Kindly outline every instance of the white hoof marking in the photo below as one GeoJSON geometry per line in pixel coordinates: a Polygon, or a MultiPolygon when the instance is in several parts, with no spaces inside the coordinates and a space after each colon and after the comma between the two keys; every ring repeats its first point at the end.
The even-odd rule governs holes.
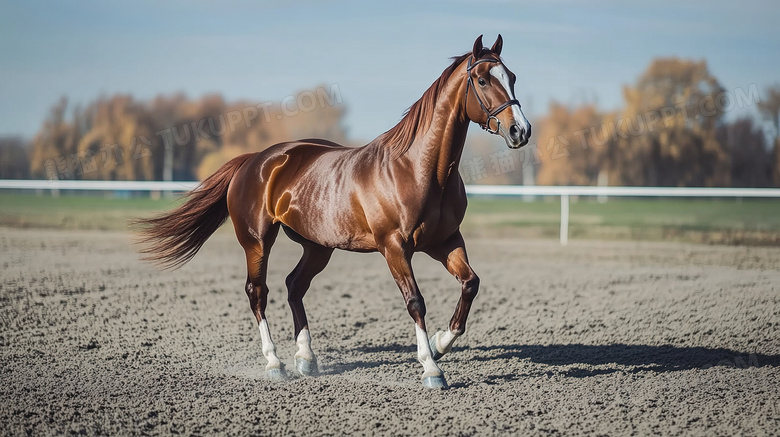
{"type": "Polygon", "coordinates": [[[275,346],[272,340],[269,328],[266,319],[262,319],[258,326],[261,334],[262,352],[267,361],[266,370],[277,369],[281,369],[281,363],[276,354],[275,346]]]}
{"type": "Polygon", "coordinates": [[[434,376],[442,376],[442,371],[434,361],[427,334],[422,328],[415,324],[416,333],[418,345],[418,359],[424,368],[423,378],[434,376]]]}
{"type": "Polygon", "coordinates": [[[314,354],[311,348],[311,336],[308,328],[303,328],[298,335],[296,339],[296,343],[298,347],[297,351],[295,354],[295,358],[301,358],[311,362],[315,360],[314,354]]]}

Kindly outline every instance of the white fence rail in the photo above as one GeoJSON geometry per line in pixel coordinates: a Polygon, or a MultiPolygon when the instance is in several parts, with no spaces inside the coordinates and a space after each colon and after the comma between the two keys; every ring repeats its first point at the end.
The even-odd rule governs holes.
{"type": "MultiPolygon", "coordinates": [[[[467,194],[474,195],[505,196],[561,196],[560,243],[565,246],[568,242],[569,212],[570,196],[627,197],[693,197],[726,198],[780,198],[780,189],[768,188],[717,188],[671,187],[620,187],[598,186],[527,186],[505,185],[467,185],[466,190],[467,194]]],[[[0,189],[63,190],[124,191],[188,191],[195,188],[199,182],[126,181],[50,180],[0,180],[0,189]]]]}
{"type": "Polygon", "coordinates": [[[0,179],[0,189],[20,189],[43,190],[71,190],[104,191],[187,191],[191,190],[197,186],[198,182],[158,181],[112,181],[90,180],[18,180],[0,179]]]}
{"type": "Polygon", "coordinates": [[[471,185],[466,187],[466,193],[474,195],[513,196],[530,196],[534,195],[551,196],[561,196],[560,245],[567,245],[568,241],[569,213],[569,201],[570,196],[625,197],[698,197],[721,198],[780,198],[780,189],[768,188],[717,188],[695,187],[626,187],[594,186],[524,186],[502,185],[471,185]]]}

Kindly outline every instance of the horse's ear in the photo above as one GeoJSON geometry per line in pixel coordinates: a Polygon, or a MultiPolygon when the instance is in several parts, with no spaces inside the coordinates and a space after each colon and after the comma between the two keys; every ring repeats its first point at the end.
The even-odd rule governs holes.
{"type": "Polygon", "coordinates": [[[479,59],[480,54],[483,48],[483,47],[482,39],[483,35],[480,35],[476,40],[473,47],[473,51],[472,53],[475,59],[479,59]]]}
{"type": "Polygon", "coordinates": [[[503,40],[501,35],[499,34],[496,40],[491,49],[491,51],[500,56],[503,44],[503,40]]]}

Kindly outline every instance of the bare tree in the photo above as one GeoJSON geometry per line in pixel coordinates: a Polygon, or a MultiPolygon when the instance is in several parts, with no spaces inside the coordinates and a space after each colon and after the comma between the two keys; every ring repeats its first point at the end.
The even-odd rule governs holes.
{"type": "Polygon", "coordinates": [[[780,186],[780,85],[775,85],[766,89],[765,98],[758,103],[759,110],[765,119],[771,122],[774,128],[774,139],[772,147],[773,153],[773,178],[775,186],[780,186]]]}
{"type": "Polygon", "coordinates": [[[25,179],[29,177],[29,162],[27,152],[27,148],[21,138],[15,137],[0,137],[0,179],[25,179]]]}
{"type": "Polygon", "coordinates": [[[723,124],[718,131],[718,141],[724,144],[730,155],[731,167],[731,187],[772,187],[772,171],[771,152],[767,149],[764,135],[760,128],[756,126],[752,118],[741,118],[731,123],[723,124]]]}

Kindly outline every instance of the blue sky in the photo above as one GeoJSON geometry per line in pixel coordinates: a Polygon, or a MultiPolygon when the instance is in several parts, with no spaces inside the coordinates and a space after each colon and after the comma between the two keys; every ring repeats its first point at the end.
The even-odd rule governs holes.
{"type": "Polygon", "coordinates": [[[642,2],[553,0],[521,1],[430,1],[368,2],[147,0],[129,2],[0,0],[0,135],[19,134],[29,138],[37,131],[50,108],[63,94],[73,103],[86,103],[102,95],[130,93],[141,100],[182,91],[192,98],[217,91],[230,100],[261,102],[280,99],[295,92],[322,84],[338,84],[347,112],[347,126],[352,139],[370,140],[392,126],[450,62],[447,58],[467,52],[479,34],[485,34],[486,44],[491,44],[499,32],[504,36],[504,61],[518,76],[516,91],[529,117],[544,115],[551,99],[574,104],[596,97],[601,108],[612,109],[622,104],[622,85],[634,82],[654,56],[675,56],[707,60],[711,71],[727,90],[758,84],[759,90],[780,80],[780,2],[703,0],[642,2]]]}

